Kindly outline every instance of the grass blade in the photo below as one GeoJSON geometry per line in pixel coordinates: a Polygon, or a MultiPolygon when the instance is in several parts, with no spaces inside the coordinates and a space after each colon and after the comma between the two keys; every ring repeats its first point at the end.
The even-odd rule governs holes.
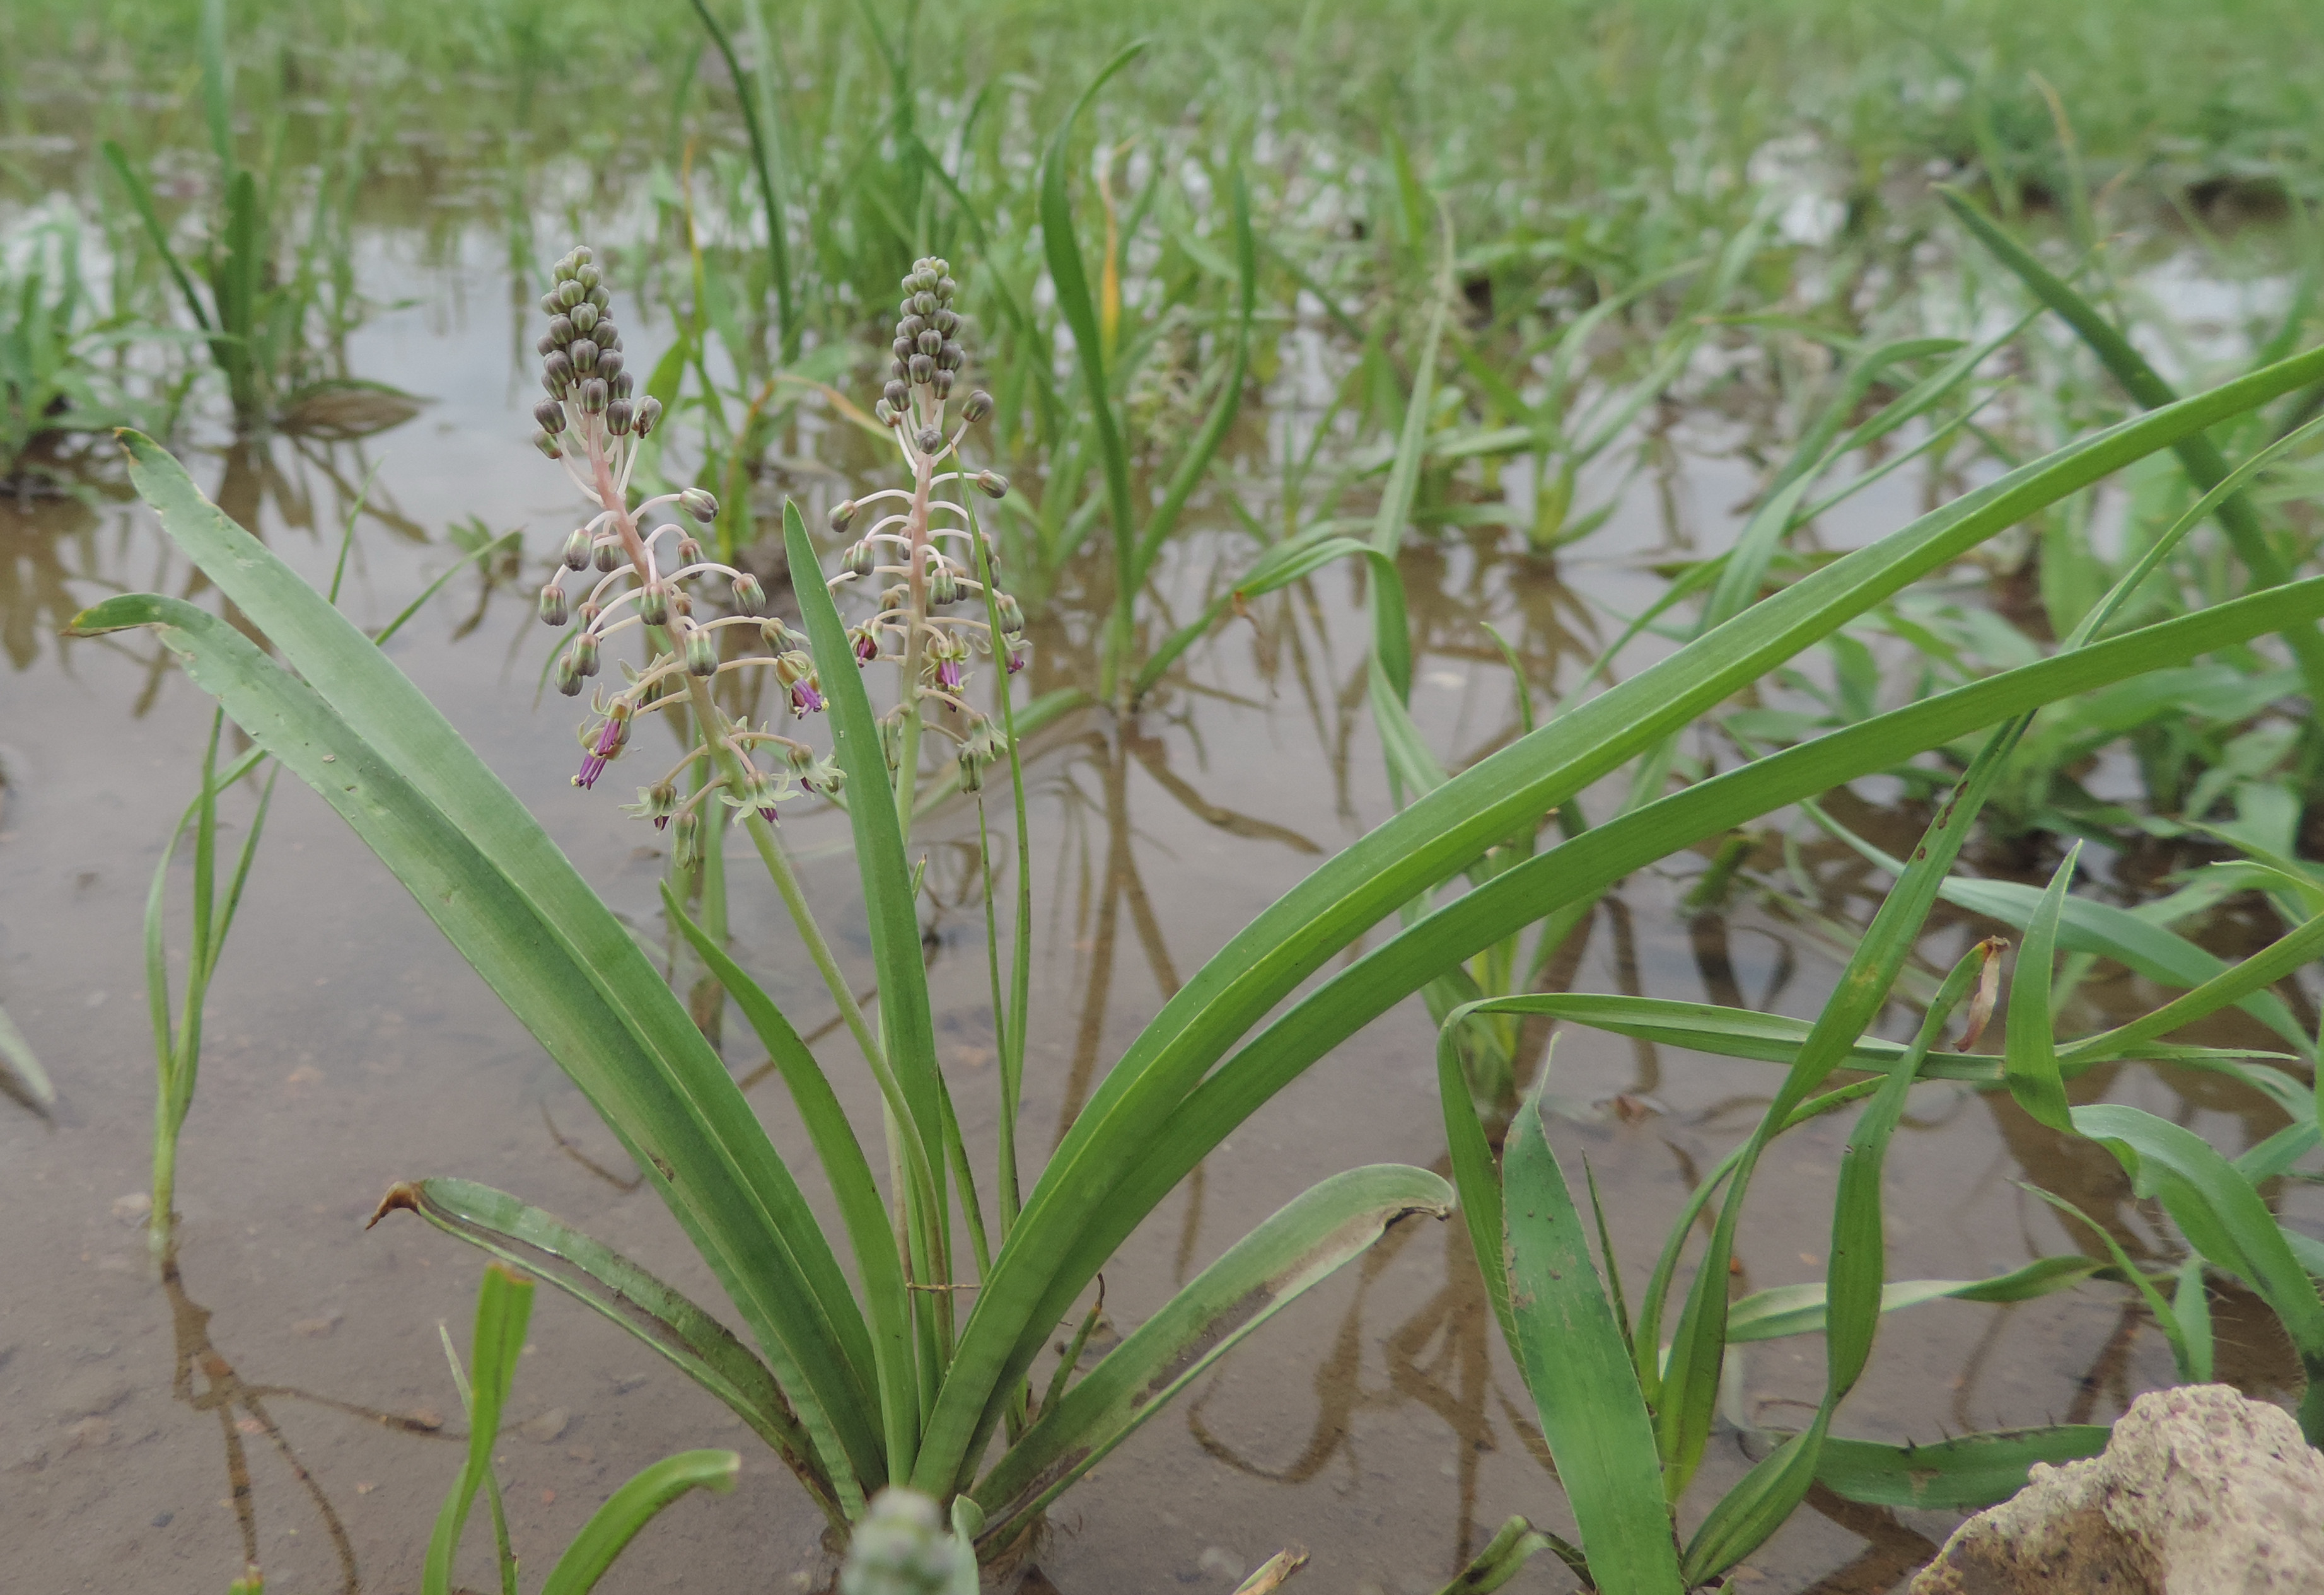
{"type": "Polygon", "coordinates": [[[542,1588],[541,1595],[586,1595],[633,1538],[662,1509],[695,1488],[725,1495],[734,1489],[741,1459],[732,1451],[699,1450],[669,1456],[646,1468],[628,1480],[588,1519],[554,1566],[542,1588]]]}
{"type": "Polygon", "coordinates": [[[486,1267],[479,1294],[471,1356],[468,1444],[462,1470],[439,1511],[422,1565],[422,1595],[451,1595],[454,1562],[475,1495],[491,1475],[493,1452],[524,1341],[534,1287],[532,1283],[497,1263],[486,1267]]]}
{"type": "Polygon", "coordinates": [[[1824,1442],[1816,1480],[1847,1500],[1873,1505],[1943,1510],[1973,1510],[2005,1500],[2025,1486],[2030,1467],[2036,1461],[2054,1465],[2099,1454],[2112,1435],[2108,1424],[2066,1424],[2037,1428],[1972,1434],[1933,1444],[1895,1446],[1834,1437],[1824,1442]]]}

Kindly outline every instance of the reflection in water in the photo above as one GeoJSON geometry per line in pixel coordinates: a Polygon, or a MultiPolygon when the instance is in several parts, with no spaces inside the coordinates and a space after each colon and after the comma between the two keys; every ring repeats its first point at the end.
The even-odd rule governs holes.
{"type": "Polygon", "coordinates": [[[305,1402],[340,1412],[394,1432],[446,1439],[438,1422],[391,1414],[289,1386],[246,1382],[210,1340],[208,1325],[213,1311],[193,1301],[185,1286],[174,1241],[163,1257],[161,1282],[171,1313],[174,1349],[171,1395],[195,1412],[215,1414],[219,1425],[230,1498],[242,1539],[245,1564],[260,1563],[257,1490],[244,1439],[263,1437],[311,1502],[329,1540],[338,1565],[341,1595],[359,1595],[361,1581],[355,1551],[337,1509],[282,1432],[267,1404],[276,1400],[305,1402]]]}

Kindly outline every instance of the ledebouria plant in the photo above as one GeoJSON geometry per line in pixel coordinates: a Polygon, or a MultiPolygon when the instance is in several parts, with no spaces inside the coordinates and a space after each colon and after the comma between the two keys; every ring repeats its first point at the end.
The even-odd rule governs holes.
{"type": "MultiPolygon", "coordinates": [[[[625,810],[678,831],[681,863],[700,845],[702,806],[712,797],[772,825],[779,803],[804,792],[839,793],[844,779],[837,764],[795,735],[723,712],[708,688],[720,676],[769,668],[785,692],[793,733],[824,701],[805,637],[766,612],[766,595],[756,576],[712,559],[676,516],[708,524],[719,508],[710,493],[693,487],[629,504],[631,473],[662,408],[651,396],[636,404],[602,270],[584,246],[557,263],[554,284],[541,300],[549,327],[539,342],[548,397],[536,407],[535,445],[562,466],[595,512],[566,540],[560,570],[540,590],[539,614],[551,627],[578,620],[579,631],[554,665],[558,691],[576,696],[600,675],[606,644],[632,630],[646,642],[642,665],[621,664],[622,687],[593,690],[575,785],[587,789],[628,747],[644,716],[682,705],[694,715],[693,746],[625,810]],[[568,602],[567,574],[595,572],[576,607],[568,602]]],[[[899,665],[904,686],[882,728],[908,825],[924,725],[955,742],[963,788],[977,790],[982,767],[1004,750],[990,721],[964,699],[964,667],[976,649],[998,646],[1012,673],[1024,663],[1023,615],[1014,598],[994,590],[987,621],[945,613],[986,587],[974,575],[976,527],[967,503],[934,495],[972,485],[996,499],[1007,491],[1004,478],[962,466],[957,449],[966,429],[990,411],[989,397],[973,393],[952,423],[948,396],[964,360],[946,263],[925,259],[906,280],[890,376],[877,410],[896,434],[914,484],[839,504],[830,521],[843,531],[862,506],[898,504],[848,550],[835,591],[865,579],[896,578],[853,634],[858,668],[885,658],[899,665]]],[[[999,563],[988,542],[982,555],[989,576],[999,563]]]]}

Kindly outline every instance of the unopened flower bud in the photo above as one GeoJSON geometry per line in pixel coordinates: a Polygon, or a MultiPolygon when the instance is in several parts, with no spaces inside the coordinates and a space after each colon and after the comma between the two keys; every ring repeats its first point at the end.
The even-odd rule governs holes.
{"type": "Polygon", "coordinates": [[[899,411],[890,406],[884,397],[875,401],[874,415],[881,425],[892,428],[897,424],[899,411]]]}
{"type": "Polygon", "coordinates": [[[685,645],[686,668],[692,676],[706,678],[715,674],[719,665],[719,650],[715,635],[706,627],[696,626],[687,634],[685,645]]]}
{"type": "MultiPolygon", "coordinates": [[[[614,398],[618,400],[630,400],[634,391],[634,374],[625,370],[611,378],[612,390],[614,398]]],[[[605,355],[601,355],[601,365],[605,355]]]]}
{"type": "Polygon", "coordinates": [[[860,578],[868,578],[874,573],[876,556],[872,545],[867,539],[850,545],[843,555],[842,568],[848,574],[860,578]]]}
{"type": "MultiPolygon", "coordinates": [[[[928,328],[928,323],[922,318],[917,315],[904,317],[898,324],[897,330],[899,339],[914,342],[917,347],[917,341],[928,328]]],[[[902,351],[908,355],[910,350],[902,351]]]]}
{"type": "Polygon", "coordinates": [[[532,438],[533,445],[549,458],[555,459],[561,457],[561,452],[554,438],[544,430],[537,430],[532,438]]]}
{"type": "Polygon", "coordinates": [[[940,367],[932,379],[931,384],[934,394],[939,401],[948,399],[954,382],[954,373],[940,367]]]}
{"type": "Polygon", "coordinates": [[[571,317],[561,313],[550,318],[547,334],[557,347],[564,347],[571,344],[582,330],[571,317]]]}
{"type": "Polygon", "coordinates": [[[923,318],[932,315],[937,307],[937,302],[934,294],[923,291],[915,294],[911,301],[913,313],[923,318]]]}
{"type": "MultiPolygon", "coordinates": [[[[936,297],[940,301],[948,302],[956,295],[958,286],[955,281],[947,275],[940,275],[934,290],[936,297]]],[[[941,272],[945,269],[939,264],[936,269],[941,272]]]]}
{"type": "Polygon", "coordinates": [[[541,429],[554,436],[563,431],[566,425],[566,417],[562,405],[555,400],[545,400],[536,404],[533,414],[541,429]]]}
{"type": "Polygon", "coordinates": [[[908,398],[908,388],[905,382],[899,380],[891,380],[884,385],[883,397],[890,405],[899,410],[905,406],[908,398]]]}
{"type": "Polygon", "coordinates": [[[553,628],[565,626],[568,618],[567,595],[559,581],[552,579],[540,587],[538,600],[540,619],[547,625],[553,628]]]}
{"type": "Polygon", "coordinates": [[[940,429],[934,427],[928,427],[922,429],[916,439],[918,449],[924,455],[933,456],[940,450],[944,443],[944,436],[940,429]]]}
{"type": "Polygon", "coordinates": [[[959,595],[958,577],[948,564],[934,563],[929,574],[928,587],[929,603],[936,606],[948,606],[957,602],[959,595]]]}
{"type": "Polygon", "coordinates": [[[568,355],[561,350],[549,354],[544,362],[544,385],[553,397],[562,397],[575,375],[575,369],[568,355]]]}
{"type": "Polygon", "coordinates": [[[964,350],[959,343],[947,340],[942,344],[936,354],[936,359],[939,369],[949,372],[957,372],[964,363],[964,350]]]}
{"type": "Polygon", "coordinates": [[[583,683],[574,654],[568,650],[558,655],[554,670],[554,682],[561,696],[576,696],[582,689],[583,683]]]}
{"type": "Polygon", "coordinates": [[[591,557],[591,536],[586,528],[576,528],[567,536],[561,551],[562,563],[567,568],[576,572],[587,568],[591,557]]]}
{"type": "Polygon", "coordinates": [[[557,290],[553,289],[542,296],[540,301],[540,307],[544,313],[553,317],[561,314],[563,309],[563,303],[560,296],[557,290]]]}
{"type": "Polygon", "coordinates": [[[856,502],[853,499],[842,500],[828,512],[827,523],[832,532],[835,534],[844,533],[853,520],[857,509],[856,502]]]}
{"type": "Polygon", "coordinates": [[[567,314],[570,324],[576,333],[586,336],[591,334],[598,320],[597,309],[585,299],[581,303],[575,306],[567,314]]]}
{"type": "Polygon", "coordinates": [[[978,474],[974,480],[979,489],[991,498],[997,500],[1004,497],[1010,488],[1006,477],[996,472],[986,470],[978,474]]]}
{"type": "Polygon", "coordinates": [[[605,413],[606,425],[610,432],[616,436],[625,435],[631,430],[634,417],[633,408],[628,400],[615,399],[608,404],[605,413]]]}
{"type": "Polygon", "coordinates": [[[601,313],[594,327],[590,328],[590,336],[598,345],[602,352],[618,347],[620,343],[620,330],[612,318],[601,313]]]}
{"type": "Polygon", "coordinates": [[[569,280],[559,285],[556,295],[559,308],[567,311],[586,301],[586,290],[576,282],[569,280]]]}
{"type": "Polygon", "coordinates": [[[915,384],[926,384],[932,379],[936,369],[934,358],[929,355],[915,353],[908,363],[908,380],[915,384]]]}
{"type": "Polygon", "coordinates": [[[1004,634],[1019,634],[1024,630],[1025,621],[1019,604],[1013,595],[997,591],[994,595],[994,608],[1004,634]]]}
{"type": "Polygon", "coordinates": [[[624,561],[624,554],[617,538],[606,538],[594,543],[593,558],[595,569],[602,574],[609,574],[619,568],[624,561]]]}
{"type": "Polygon", "coordinates": [[[902,750],[902,729],[899,722],[891,718],[882,718],[879,723],[883,756],[891,775],[897,773],[900,764],[902,750]]]}
{"type": "Polygon", "coordinates": [[[567,351],[574,370],[585,376],[595,372],[599,348],[595,342],[586,337],[576,337],[567,351]]]}
{"type": "Polygon", "coordinates": [[[930,327],[918,334],[916,339],[917,352],[935,356],[942,349],[945,340],[940,333],[930,327]]]}
{"type": "Polygon", "coordinates": [[[948,309],[939,309],[932,318],[932,326],[945,338],[951,338],[956,332],[961,322],[957,314],[948,309]]]}
{"type": "MultiPolygon", "coordinates": [[[[899,330],[891,346],[891,356],[898,361],[907,360],[916,350],[916,333],[907,334],[899,330]]],[[[909,325],[908,319],[903,323],[899,327],[909,325]]]]}
{"type": "Polygon", "coordinates": [[[641,438],[649,435],[659,422],[663,408],[660,401],[649,395],[637,408],[633,427],[634,434],[641,438]]]}
{"type": "Polygon", "coordinates": [[[622,373],[624,364],[624,357],[620,350],[601,346],[596,363],[596,373],[610,381],[622,373]]]}
{"type": "Polygon", "coordinates": [[[579,386],[580,405],[586,413],[603,415],[611,401],[609,385],[603,378],[590,377],[582,382],[579,386]]]}
{"type": "Polygon", "coordinates": [[[959,784],[962,790],[973,794],[981,792],[983,784],[982,761],[973,757],[964,746],[958,757],[959,784]]]}
{"type": "Polygon", "coordinates": [[[545,357],[558,346],[557,340],[551,336],[546,334],[536,342],[536,353],[545,357]]]}
{"type": "Polygon", "coordinates": [[[602,274],[595,265],[584,263],[577,264],[575,278],[585,290],[598,286],[602,280],[602,274]]]}
{"type": "Polygon", "coordinates": [[[757,576],[746,571],[739,574],[733,578],[733,586],[735,606],[740,613],[754,616],[762,613],[765,605],[765,592],[757,576]]]}
{"type": "Polygon", "coordinates": [[[588,290],[585,301],[595,307],[601,313],[610,305],[610,292],[601,284],[588,290]]]}
{"type": "Polygon", "coordinates": [[[638,603],[638,613],[646,625],[656,627],[667,626],[669,615],[669,588],[659,579],[648,583],[641,590],[638,603]]]}
{"type": "Polygon", "coordinates": [[[678,561],[681,566],[690,566],[701,562],[705,558],[705,550],[702,544],[690,535],[681,536],[677,549],[678,561]]]}
{"type": "Polygon", "coordinates": [[[679,494],[680,507],[698,522],[707,524],[715,520],[718,512],[718,502],[715,496],[707,491],[699,487],[688,487],[679,494]]]}

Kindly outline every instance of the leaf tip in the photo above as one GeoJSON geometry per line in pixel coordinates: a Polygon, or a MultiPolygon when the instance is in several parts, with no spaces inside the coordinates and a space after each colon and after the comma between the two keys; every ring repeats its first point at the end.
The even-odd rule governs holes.
{"type": "Polygon", "coordinates": [[[404,1210],[421,1212],[419,1185],[411,1182],[396,1182],[385,1194],[364,1227],[367,1231],[392,1212],[404,1210]]]}

